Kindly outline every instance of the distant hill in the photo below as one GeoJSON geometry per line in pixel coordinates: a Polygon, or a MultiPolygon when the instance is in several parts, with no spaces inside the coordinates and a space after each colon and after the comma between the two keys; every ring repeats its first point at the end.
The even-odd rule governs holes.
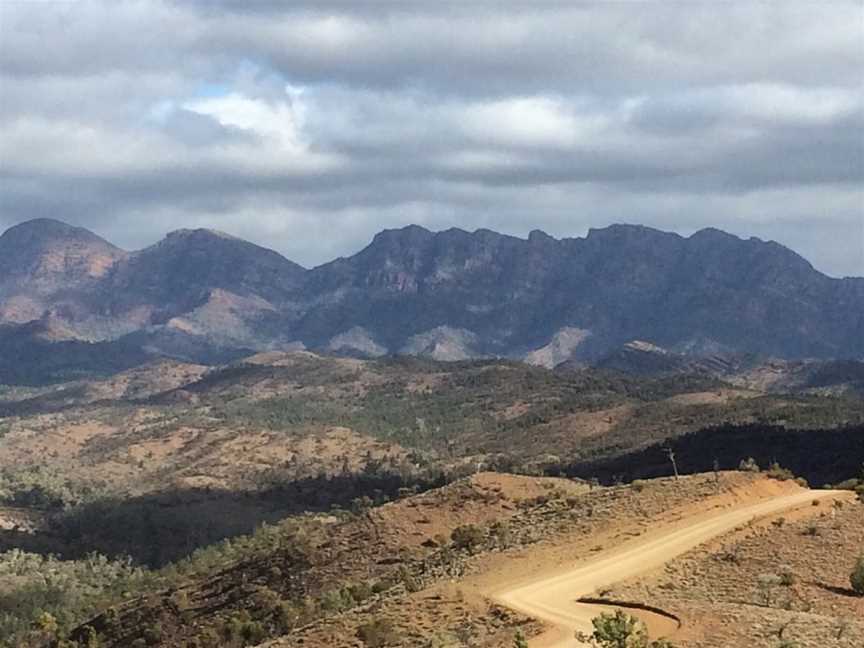
{"type": "MultiPolygon", "coordinates": [[[[673,352],[643,341],[632,341],[613,351],[594,363],[596,367],[621,373],[645,377],[656,377],[689,374],[711,376],[741,387],[758,391],[778,393],[789,392],[803,392],[829,394],[864,394],[864,361],[848,359],[842,360],[823,359],[789,360],[761,357],[755,354],[731,354],[691,355],[673,352]]],[[[556,365],[560,371],[578,367],[578,363],[569,361],[556,365]]]]}
{"type": "MultiPolygon", "coordinates": [[[[637,340],[677,355],[665,358],[674,365],[688,365],[693,357],[750,354],[785,359],[864,359],[864,278],[833,279],[820,273],[798,254],[776,243],[739,238],[711,228],[686,237],[641,226],[617,225],[590,231],[586,238],[556,239],[536,230],[526,240],[485,230],[432,232],[416,225],[381,232],[359,253],[307,270],[271,250],[210,230],[182,230],[139,252],[125,252],[88,231],[46,218],[13,226],[0,237],[0,323],[19,326],[41,321],[58,341],[119,342],[151,356],[164,355],[198,362],[223,361],[249,352],[306,348],[357,357],[405,353],[445,360],[500,356],[551,366],[564,362],[610,362],[610,354],[637,340]]],[[[0,342],[22,331],[0,329],[0,342]]]]}

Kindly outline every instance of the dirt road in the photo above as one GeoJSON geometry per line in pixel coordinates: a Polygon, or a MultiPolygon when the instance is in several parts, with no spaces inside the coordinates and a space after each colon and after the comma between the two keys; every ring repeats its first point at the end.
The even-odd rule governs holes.
{"type": "Polygon", "coordinates": [[[816,499],[848,498],[851,493],[842,491],[803,491],[799,493],[774,498],[760,503],[738,507],[712,516],[677,525],[673,528],[662,529],[622,545],[594,559],[556,575],[495,592],[491,595],[500,604],[546,622],[552,629],[531,642],[532,646],[547,648],[573,648],[584,645],[574,639],[575,631],[592,632],[591,619],[607,608],[577,603],[578,598],[587,596],[613,584],[648,572],[708,541],[724,534],[754,519],[774,514],[806,504],[816,499]]]}

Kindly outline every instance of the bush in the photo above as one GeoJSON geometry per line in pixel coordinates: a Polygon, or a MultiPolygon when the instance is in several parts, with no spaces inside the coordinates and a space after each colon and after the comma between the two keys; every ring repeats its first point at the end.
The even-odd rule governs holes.
{"type": "Polygon", "coordinates": [[[248,612],[244,610],[233,616],[222,626],[222,634],[225,640],[232,645],[251,646],[259,644],[267,637],[267,633],[262,623],[252,620],[251,616],[248,612]]]}
{"type": "Polygon", "coordinates": [[[787,587],[791,587],[795,584],[797,580],[795,575],[789,567],[784,567],[780,573],[780,585],[787,587]]]}
{"type": "Polygon", "coordinates": [[[454,544],[457,549],[466,549],[472,552],[480,546],[485,541],[485,534],[482,529],[474,525],[464,525],[453,530],[451,537],[454,544]]]}
{"type": "Polygon", "coordinates": [[[850,583],[854,592],[861,596],[864,596],[864,555],[858,558],[858,559],[854,568],[850,576],[850,583]]]}
{"type": "Polygon", "coordinates": [[[399,635],[389,620],[385,619],[376,619],[368,623],[361,625],[358,629],[357,635],[365,644],[371,648],[379,648],[392,645],[397,645],[399,640],[399,635]]]}
{"type": "Polygon", "coordinates": [[[847,490],[854,491],[859,484],[859,480],[855,478],[851,478],[836,484],[833,488],[839,490],[847,490]]]}
{"type": "Polygon", "coordinates": [[[620,610],[616,610],[614,614],[604,613],[592,620],[594,631],[589,637],[581,633],[576,633],[576,638],[581,641],[589,643],[600,648],[673,648],[672,644],[663,639],[653,641],[649,640],[645,626],[637,619],[620,610]]]}
{"type": "Polygon", "coordinates": [[[163,631],[162,626],[157,622],[155,622],[146,626],[143,631],[143,638],[147,646],[151,646],[159,644],[163,638],[163,631]]]}
{"type": "Polygon", "coordinates": [[[802,531],[802,535],[813,537],[817,537],[821,535],[819,527],[815,524],[811,523],[802,531]]]}
{"type": "Polygon", "coordinates": [[[745,460],[742,460],[739,464],[739,471],[748,472],[760,472],[760,468],[756,461],[751,456],[745,460]]]}
{"type": "Polygon", "coordinates": [[[769,478],[781,481],[795,480],[795,476],[791,470],[781,467],[779,463],[775,462],[770,465],[770,466],[766,473],[769,478]]]}

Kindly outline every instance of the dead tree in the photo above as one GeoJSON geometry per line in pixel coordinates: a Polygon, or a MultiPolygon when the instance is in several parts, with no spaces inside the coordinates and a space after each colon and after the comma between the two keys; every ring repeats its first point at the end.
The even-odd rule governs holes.
{"type": "Polygon", "coordinates": [[[679,474],[675,457],[675,453],[671,447],[667,447],[665,450],[670,461],[672,465],[674,474],[676,481],[679,479],[679,474]]]}

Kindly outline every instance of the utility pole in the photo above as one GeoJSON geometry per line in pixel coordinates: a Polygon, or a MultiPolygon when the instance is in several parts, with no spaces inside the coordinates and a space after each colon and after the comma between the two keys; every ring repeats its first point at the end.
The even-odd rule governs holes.
{"type": "Polygon", "coordinates": [[[679,479],[679,475],[676,461],[675,457],[675,453],[671,447],[667,447],[665,450],[673,468],[674,474],[676,481],[679,479]]]}

